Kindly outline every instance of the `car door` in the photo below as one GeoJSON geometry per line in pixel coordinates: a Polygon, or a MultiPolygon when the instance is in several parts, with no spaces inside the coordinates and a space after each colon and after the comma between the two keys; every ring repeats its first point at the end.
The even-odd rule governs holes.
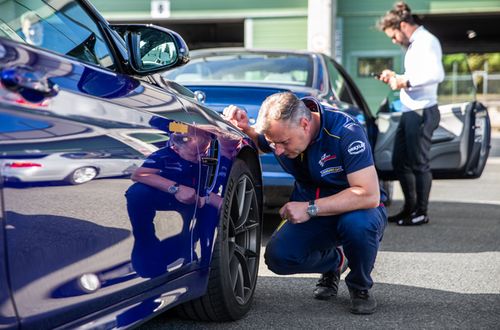
{"type": "MultiPolygon", "coordinates": [[[[149,208],[150,215],[137,214],[138,202],[158,199],[158,192],[143,186],[142,190],[126,175],[127,168],[122,168],[125,176],[95,180],[79,185],[71,185],[63,181],[36,179],[44,168],[43,156],[64,153],[96,154],[94,165],[79,170],[85,175],[98,172],[101,155],[109,155],[109,159],[133,160],[140,166],[148,162],[154,153],[164,149],[169,155],[159,154],[158,172],[169,173],[168,167],[184,161],[171,152],[171,143],[155,146],[136,137],[135,141],[124,139],[120,133],[148,130],[164,134],[168,141],[175,136],[188,139],[192,131],[183,121],[190,122],[189,116],[175,96],[142,80],[134,79],[120,73],[117,51],[103,25],[84,3],[65,0],[51,5],[41,1],[22,5],[16,1],[3,1],[0,5],[1,28],[0,49],[0,116],[10,124],[0,126],[0,155],[11,162],[2,166],[4,212],[2,219],[9,283],[22,328],[54,328],[82,318],[110,312],[119,302],[122,308],[139,301],[136,297],[148,298],[148,290],[188,272],[191,262],[191,225],[196,203],[177,203],[173,199],[163,200],[149,208]],[[43,28],[43,36],[35,41],[26,36],[43,28]],[[40,26],[33,28],[24,27],[20,17],[40,26]],[[34,181],[28,182],[19,179],[13,169],[34,181]]],[[[199,162],[193,161],[183,178],[185,186],[199,181],[199,162]]],[[[60,157],[61,172],[74,160],[69,157],[60,157]]],[[[144,307],[142,311],[151,312],[160,307],[161,301],[144,307]]],[[[64,179],[70,179],[75,172],[71,170],[64,179]]],[[[2,313],[12,314],[7,307],[2,313]]]]}
{"type": "MultiPolygon", "coordinates": [[[[445,179],[476,178],[481,175],[487,160],[490,146],[491,126],[487,109],[479,102],[475,100],[475,88],[469,71],[465,70],[461,75],[461,79],[457,80],[457,72],[446,72],[446,77],[444,82],[440,84],[438,93],[439,101],[439,107],[441,118],[439,126],[433,133],[430,157],[430,164],[434,179],[445,179]]],[[[394,143],[396,131],[401,115],[401,106],[399,98],[399,92],[391,92],[382,105],[378,113],[377,119],[378,133],[375,150],[375,163],[381,177],[387,179],[395,179],[391,162],[394,143]]],[[[457,56],[456,61],[465,62],[465,56],[461,57],[457,56]]],[[[461,67],[467,69],[466,65],[456,64],[453,68],[461,67]]]]}
{"type": "Polygon", "coordinates": [[[366,129],[370,143],[373,147],[375,141],[377,132],[375,122],[372,114],[363,96],[349,75],[342,66],[329,57],[324,56],[324,59],[328,75],[331,97],[329,97],[330,102],[337,104],[341,110],[345,111],[357,119],[366,129]]]}
{"type": "MultiPolygon", "coordinates": [[[[0,244],[0,304],[2,308],[0,311],[0,328],[5,329],[18,329],[18,323],[10,290],[9,286],[6,259],[6,253],[5,244],[0,244]]],[[[5,242],[5,220],[3,216],[3,203],[0,203],[0,242],[5,242]]],[[[3,183],[0,177],[0,190],[3,183]]]]}

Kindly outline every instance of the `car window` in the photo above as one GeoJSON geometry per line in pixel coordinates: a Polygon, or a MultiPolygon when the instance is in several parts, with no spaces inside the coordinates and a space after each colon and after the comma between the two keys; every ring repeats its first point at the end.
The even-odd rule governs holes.
{"type": "Polygon", "coordinates": [[[78,3],[70,0],[46,1],[24,1],[6,0],[0,2],[0,36],[39,47],[72,57],[81,61],[101,66],[110,69],[114,69],[114,64],[111,54],[103,36],[96,23],[78,3]]]}
{"type": "Polygon", "coordinates": [[[335,68],[334,64],[331,60],[327,60],[327,65],[330,82],[331,82],[332,90],[335,95],[340,101],[348,103],[354,105],[358,106],[353,99],[347,83],[340,72],[335,68]]]}
{"type": "Polygon", "coordinates": [[[176,81],[180,83],[202,81],[243,82],[256,82],[266,84],[280,84],[306,86],[311,86],[313,77],[313,63],[310,56],[298,54],[242,53],[217,54],[198,57],[193,53],[191,61],[182,67],[166,72],[164,76],[167,79],[176,81]]]}

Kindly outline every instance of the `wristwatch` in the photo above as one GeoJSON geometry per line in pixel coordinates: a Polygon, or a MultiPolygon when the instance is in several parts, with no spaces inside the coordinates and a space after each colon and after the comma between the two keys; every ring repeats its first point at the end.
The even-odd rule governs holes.
{"type": "Polygon", "coordinates": [[[319,209],[317,205],[315,204],[315,200],[310,200],[309,203],[307,210],[307,214],[312,218],[312,217],[316,217],[318,213],[319,209]]]}
{"type": "Polygon", "coordinates": [[[176,183],[172,185],[167,188],[167,192],[173,195],[174,195],[178,192],[179,188],[179,184],[177,183],[176,183]]]}

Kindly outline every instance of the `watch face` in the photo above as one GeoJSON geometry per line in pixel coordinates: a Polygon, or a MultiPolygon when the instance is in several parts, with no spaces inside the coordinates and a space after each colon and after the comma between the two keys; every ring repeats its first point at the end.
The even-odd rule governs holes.
{"type": "Polygon", "coordinates": [[[179,188],[177,185],[173,185],[169,187],[168,186],[167,192],[168,190],[168,193],[172,194],[176,194],[178,192],[179,188]]]}
{"type": "Polygon", "coordinates": [[[307,213],[311,216],[312,216],[312,217],[317,215],[318,209],[316,205],[309,205],[307,209],[307,213]]]}

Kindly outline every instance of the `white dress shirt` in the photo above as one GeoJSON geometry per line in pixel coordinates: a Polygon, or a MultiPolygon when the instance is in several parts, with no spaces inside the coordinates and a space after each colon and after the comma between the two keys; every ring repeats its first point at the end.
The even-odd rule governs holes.
{"type": "Polygon", "coordinates": [[[400,96],[403,111],[408,111],[426,108],[437,104],[437,94],[438,84],[444,80],[444,71],[442,63],[442,50],[439,40],[422,26],[419,26],[410,37],[410,45],[405,55],[404,62],[405,72],[403,76],[408,80],[411,86],[410,88],[401,89],[400,96]]]}

